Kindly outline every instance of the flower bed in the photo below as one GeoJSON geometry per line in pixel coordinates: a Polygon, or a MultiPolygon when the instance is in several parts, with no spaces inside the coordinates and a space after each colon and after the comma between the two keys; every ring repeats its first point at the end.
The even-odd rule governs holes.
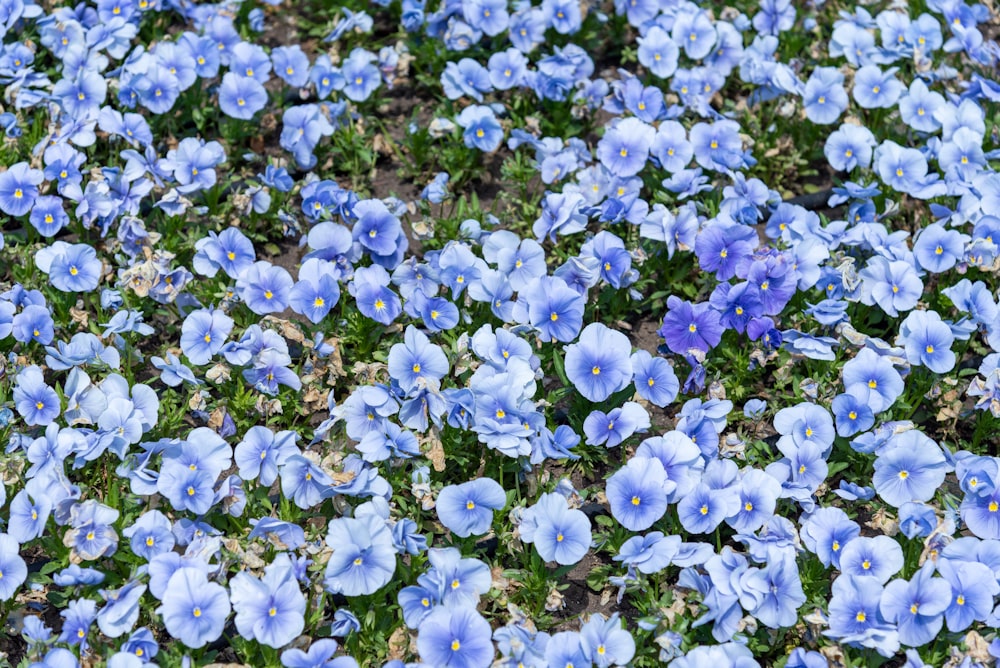
{"type": "Polygon", "coordinates": [[[1000,90],[993,4],[736,1],[732,6],[683,0],[367,2],[107,0],[62,7],[27,0],[0,0],[0,81],[2,85],[0,343],[4,348],[0,414],[0,665],[137,667],[230,664],[300,668],[367,666],[757,666],[992,666],[1000,655],[1000,309],[996,303],[1000,262],[1000,90]]]}

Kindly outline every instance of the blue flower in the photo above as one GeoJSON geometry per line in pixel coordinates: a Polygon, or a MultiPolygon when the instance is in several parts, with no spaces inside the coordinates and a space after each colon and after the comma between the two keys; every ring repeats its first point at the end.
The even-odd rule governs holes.
{"type": "Polygon", "coordinates": [[[14,538],[4,532],[0,537],[0,572],[3,576],[0,580],[0,601],[6,601],[13,597],[20,589],[27,577],[27,568],[26,564],[19,554],[20,546],[14,538]]]}
{"type": "Polygon", "coordinates": [[[676,399],[680,385],[673,368],[665,358],[652,356],[647,350],[637,350],[630,358],[634,374],[634,386],[640,397],[661,408],[666,406],[676,399]]]}
{"type": "Polygon", "coordinates": [[[565,347],[565,368],[568,379],[583,396],[591,401],[598,402],[606,400],[613,394],[627,387],[632,380],[631,343],[624,334],[610,329],[601,323],[592,323],[583,329],[577,342],[565,347]]]}
{"type": "Polygon", "coordinates": [[[879,535],[874,537],[860,537],[850,540],[844,547],[840,557],[840,569],[843,574],[859,577],[868,578],[883,584],[902,569],[904,562],[902,549],[897,541],[885,535],[879,535]]]}
{"type": "Polygon", "coordinates": [[[557,493],[545,493],[535,505],[525,511],[520,529],[523,542],[534,543],[539,555],[547,561],[553,561],[565,565],[576,564],[589,550],[592,538],[589,518],[581,511],[569,508],[565,497],[557,493]]]}
{"type": "Polygon", "coordinates": [[[880,611],[886,620],[897,625],[900,643],[915,647],[929,642],[935,638],[943,626],[945,611],[951,602],[951,588],[945,579],[932,577],[936,566],[929,560],[914,576],[910,582],[898,579],[892,581],[885,588],[880,599],[880,611]]]}
{"type": "Polygon", "coordinates": [[[175,545],[175,541],[170,520],[158,510],[151,510],[144,513],[130,526],[123,530],[123,535],[130,540],[130,546],[134,554],[148,561],[157,555],[171,551],[175,545]]]}
{"type": "Polygon", "coordinates": [[[21,216],[27,213],[32,209],[39,194],[38,186],[43,182],[44,178],[41,170],[32,169],[27,162],[20,162],[11,166],[4,172],[0,174],[0,211],[11,216],[21,216]]]}
{"type": "Polygon", "coordinates": [[[235,322],[219,309],[199,309],[188,314],[182,326],[180,343],[182,350],[192,364],[203,365],[209,362],[213,356],[221,350],[225,344],[235,322]]]}
{"type": "Polygon", "coordinates": [[[92,292],[99,286],[103,266],[93,247],[84,243],[72,245],[62,241],[55,241],[51,245],[40,250],[35,255],[35,263],[41,271],[49,275],[49,282],[57,289],[63,292],[92,292]]]}
{"type": "Polygon", "coordinates": [[[460,485],[450,485],[442,489],[437,498],[436,509],[441,523],[453,533],[460,537],[484,534],[490,530],[493,520],[493,511],[502,509],[506,504],[506,495],[500,484],[489,478],[478,478],[460,485]]]}
{"type": "Polygon", "coordinates": [[[736,513],[739,507],[740,497],[732,488],[720,490],[713,489],[703,482],[698,485],[677,504],[677,513],[682,526],[690,533],[699,534],[711,533],[721,524],[724,519],[736,513]]]}
{"type": "Polygon", "coordinates": [[[130,631],[134,626],[138,619],[140,608],[138,603],[148,587],[136,580],[130,580],[117,590],[100,590],[101,594],[107,602],[97,615],[98,627],[105,636],[112,638],[116,638],[130,631]]]}
{"type": "Polygon", "coordinates": [[[843,366],[842,375],[846,393],[866,403],[874,413],[879,413],[891,407],[903,392],[904,384],[902,378],[890,360],[870,348],[864,348],[843,366]]]}
{"type": "Polygon", "coordinates": [[[267,104],[268,98],[267,92],[262,84],[253,77],[242,76],[233,72],[229,72],[224,75],[218,91],[219,106],[223,113],[234,119],[249,120],[267,104]]]}
{"type": "Polygon", "coordinates": [[[18,373],[13,394],[16,407],[28,426],[46,425],[53,421],[61,413],[61,406],[58,394],[45,383],[42,371],[39,367],[32,365],[23,369],[18,373]]]}
{"type": "Polygon", "coordinates": [[[398,382],[403,391],[408,393],[413,390],[425,385],[437,386],[442,378],[448,371],[448,360],[439,346],[430,343],[428,337],[411,325],[407,327],[404,336],[404,342],[393,345],[388,354],[388,370],[391,377],[398,382]]]}
{"type": "Polygon", "coordinates": [[[178,569],[170,576],[157,613],[161,615],[166,629],[170,635],[191,648],[198,648],[221,637],[228,616],[231,610],[229,599],[224,588],[213,582],[209,582],[204,572],[197,568],[183,567],[178,569]]]}
{"type": "Polygon", "coordinates": [[[631,117],[620,120],[611,126],[597,145],[597,157],[608,171],[617,176],[632,176],[637,174],[646,164],[655,134],[653,127],[636,118],[631,117]]]}
{"type": "Polygon", "coordinates": [[[607,481],[606,492],[612,515],[623,526],[631,531],[642,531],[648,529],[666,513],[668,495],[676,489],[676,483],[668,479],[664,468],[659,459],[635,456],[628,463],[613,474],[607,481]]]}
{"type": "Polygon", "coordinates": [[[923,365],[933,372],[941,374],[951,371],[956,362],[956,354],[950,349],[955,337],[951,329],[935,311],[914,310],[900,324],[900,335],[903,339],[907,359],[911,365],[918,366],[923,365]]]}
{"type": "Polygon", "coordinates": [[[353,239],[375,255],[384,256],[391,255],[395,252],[402,229],[399,219],[389,211],[388,207],[380,200],[369,199],[357,202],[354,206],[352,212],[357,218],[352,229],[353,239]]]}
{"type": "Polygon", "coordinates": [[[949,631],[953,633],[963,631],[975,621],[985,621],[992,611],[995,596],[1000,593],[1000,587],[991,568],[980,562],[940,558],[937,562],[937,568],[943,578],[951,586],[951,597],[945,613],[945,619],[949,631]]]}
{"type": "Polygon", "coordinates": [[[59,614],[63,617],[63,627],[57,642],[66,643],[70,645],[79,645],[81,653],[88,649],[88,638],[90,629],[96,619],[96,602],[90,599],[78,599],[70,601],[66,609],[59,614]]]}
{"type": "Polygon", "coordinates": [[[606,668],[612,665],[627,665],[635,655],[635,642],[630,633],[622,627],[617,613],[607,619],[600,613],[594,613],[580,629],[580,646],[585,656],[599,668],[606,668]]]}
{"type": "Polygon", "coordinates": [[[831,67],[819,67],[814,70],[806,84],[803,96],[804,107],[807,118],[814,123],[821,124],[830,124],[836,121],[847,108],[849,103],[847,94],[843,87],[844,76],[838,69],[831,67]]]}
{"type": "Polygon", "coordinates": [[[599,410],[593,410],[584,423],[584,431],[587,436],[587,445],[603,445],[608,448],[615,447],[636,432],[645,432],[650,426],[649,415],[641,405],[635,402],[626,402],[622,407],[613,409],[606,414],[599,410]]]}
{"type": "Polygon", "coordinates": [[[277,648],[283,647],[299,636],[304,628],[306,601],[294,576],[291,560],[286,553],[279,553],[271,564],[266,567],[264,577],[259,580],[243,570],[229,581],[236,626],[242,637],[255,640],[266,646],[277,648]]]}
{"type": "Polygon", "coordinates": [[[492,663],[495,651],[491,638],[491,631],[489,623],[473,609],[466,607],[451,608],[438,607],[420,623],[417,639],[417,648],[423,662],[429,665],[451,668],[488,668],[492,663]]]}
{"type": "Polygon", "coordinates": [[[539,338],[543,341],[553,340],[567,342],[576,338],[582,325],[585,300],[583,296],[568,286],[562,278],[543,276],[532,282],[520,293],[515,311],[530,296],[530,301],[527,301],[527,321],[539,331],[539,338]]]}
{"type": "Polygon", "coordinates": [[[250,309],[258,315],[281,312],[287,308],[289,299],[294,282],[287,270],[282,267],[274,265],[266,261],[258,261],[253,264],[239,276],[236,286],[240,296],[250,309]]]}
{"type": "Polygon", "coordinates": [[[463,110],[456,120],[459,126],[464,127],[463,140],[466,146],[470,148],[476,148],[484,152],[490,152],[497,149],[503,138],[503,130],[493,111],[489,106],[481,105],[470,105],[463,110]]]}
{"type": "Polygon", "coordinates": [[[874,487],[881,498],[897,508],[909,501],[929,501],[943,482],[948,468],[944,455],[936,443],[919,431],[912,430],[892,437],[888,450],[883,450],[875,462],[873,480],[874,487]]]}
{"type": "Polygon", "coordinates": [[[396,567],[396,555],[390,530],[381,519],[370,515],[362,518],[339,518],[330,522],[326,542],[334,550],[325,570],[324,586],[328,591],[348,596],[369,595],[382,588],[391,580],[396,567]]]}
{"type": "Polygon", "coordinates": [[[872,583],[871,578],[860,578],[845,574],[834,580],[829,607],[829,628],[823,634],[850,645],[874,648],[884,656],[891,656],[899,649],[899,639],[894,627],[882,615],[879,605],[883,590],[881,583],[872,583]]]}
{"type": "Polygon", "coordinates": [[[875,424],[874,414],[871,408],[863,398],[859,398],[856,394],[844,393],[834,398],[831,406],[835,418],[837,434],[843,437],[849,437],[868,430],[875,424]]]}
{"type": "Polygon", "coordinates": [[[637,38],[638,48],[637,56],[640,63],[656,76],[662,79],[668,79],[677,69],[680,50],[667,32],[658,25],[652,25],[644,36],[637,38]]]}

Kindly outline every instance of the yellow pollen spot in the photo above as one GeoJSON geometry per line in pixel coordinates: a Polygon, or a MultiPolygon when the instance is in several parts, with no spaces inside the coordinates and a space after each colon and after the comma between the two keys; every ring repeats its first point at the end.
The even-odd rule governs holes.
{"type": "Polygon", "coordinates": [[[902,177],[904,174],[904,170],[900,167],[896,169],[896,174],[898,177],[902,177]]]}
{"type": "Polygon", "coordinates": [[[964,164],[968,164],[968,157],[963,155],[961,159],[961,163],[964,164]]]}
{"type": "Polygon", "coordinates": [[[206,343],[210,343],[212,341],[212,337],[210,333],[206,333],[203,338],[203,339],[206,343]]]}
{"type": "Polygon", "coordinates": [[[33,331],[33,335],[36,337],[38,337],[40,335],[40,331],[38,329],[34,329],[33,331]]]}
{"type": "Polygon", "coordinates": [[[144,650],[140,647],[141,648],[136,648],[135,653],[136,656],[140,657],[144,655],[144,650]]]}
{"type": "Polygon", "coordinates": [[[748,512],[752,511],[754,507],[752,503],[753,502],[747,501],[744,506],[744,509],[748,512]]]}
{"type": "Polygon", "coordinates": [[[856,615],[856,621],[861,622],[865,622],[866,620],[866,613],[863,611],[859,611],[856,615]]]}
{"type": "Polygon", "coordinates": [[[44,402],[39,401],[39,402],[36,403],[36,407],[39,411],[40,410],[44,409],[45,405],[44,402]]]}
{"type": "Polygon", "coordinates": [[[831,549],[836,552],[837,551],[839,551],[840,547],[840,542],[835,540],[831,545],[831,549]]]}
{"type": "Polygon", "coordinates": [[[376,310],[380,311],[384,309],[385,307],[385,302],[381,299],[380,298],[375,301],[374,306],[376,310]]]}
{"type": "Polygon", "coordinates": [[[713,149],[717,149],[718,147],[718,143],[716,140],[712,140],[710,144],[710,148],[713,149]]]}
{"type": "Polygon", "coordinates": [[[899,478],[904,480],[908,478],[909,474],[907,470],[901,470],[898,475],[899,475],[899,478]]]}
{"type": "Polygon", "coordinates": [[[457,578],[452,581],[451,586],[452,590],[459,588],[460,586],[460,582],[457,578]]]}
{"type": "Polygon", "coordinates": [[[737,305],[734,310],[737,315],[741,315],[745,312],[744,311],[743,307],[737,305]]]}
{"type": "Polygon", "coordinates": [[[811,428],[807,428],[805,432],[805,434],[807,437],[811,437],[813,434],[814,433],[812,429],[811,428]]]}
{"type": "Polygon", "coordinates": [[[862,562],[862,568],[865,570],[870,570],[871,566],[871,562],[867,559],[862,562]]]}
{"type": "Polygon", "coordinates": [[[476,506],[475,502],[472,500],[468,500],[466,506],[467,509],[470,510],[474,509],[476,506]]]}
{"type": "Polygon", "coordinates": [[[769,281],[765,281],[761,283],[760,288],[762,290],[767,290],[769,287],[769,281]]]}
{"type": "Polygon", "coordinates": [[[935,353],[934,352],[934,346],[930,344],[928,344],[925,348],[925,352],[929,354],[935,353]]]}
{"type": "Polygon", "coordinates": [[[413,374],[414,373],[420,373],[421,369],[421,367],[419,363],[415,363],[412,367],[413,374]]]}
{"type": "MultiPolygon", "coordinates": [[[[32,520],[36,520],[38,519],[38,515],[37,511],[33,509],[31,513],[32,520]]],[[[0,575],[1,578],[3,576],[1,575],[0,575]]]]}
{"type": "Polygon", "coordinates": [[[636,506],[640,505],[641,499],[637,496],[633,496],[631,500],[632,505],[636,506]]]}
{"type": "Polygon", "coordinates": [[[508,68],[506,68],[503,73],[505,77],[510,77],[512,74],[511,70],[508,68]]]}
{"type": "Polygon", "coordinates": [[[724,248],[719,252],[719,256],[724,259],[727,258],[728,254],[728,250],[724,248]]]}
{"type": "Polygon", "coordinates": [[[695,323],[691,323],[689,326],[689,332],[693,333],[697,331],[697,327],[695,323]]]}
{"type": "Polygon", "coordinates": [[[606,649],[604,645],[602,644],[597,647],[597,653],[602,656],[606,653],[606,649]]]}
{"type": "Polygon", "coordinates": [[[504,410],[502,409],[497,409],[495,414],[497,418],[498,419],[502,419],[504,418],[506,414],[504,410]]]}
{"type": "Polygon", "coordinates": [[[554,322],[555,321],[557,321],[559,317],[557,313],[553,312],[550,315],[550,320],[554,322]]]}
{"type": "Polygon", "coordinates": [[[876,389],[878,385],[876,380],[871,378],[868,382],[868,387],[871,389],[876,389]]]}
{"type": "Polygon", "coordinates": [[[956,603],[959,605],[964,605],[965,603],[965,597],[961,594],[956,597],[956,603]]]}
{"type": "Polygon", "coordinates": [[[915,603],[911,605],[910,610],[911,614],[917,615],[916,614],[918,613],[919,605],[915,603]]]}
{"type": "Polygon", "coordinates": [[[654,60],[658,62],[661,60],[661,54],[657,53],[655,54],[654,55],[654,60]]]}
{"type": "Polygon", "coordinates": [[[878,94],[880,91],[880,86],[876,85],[877,86],[873,86],[872,91],[873,93],[878,94]]]}
{"type": "Polygon", "coordinates": [[[79,92],[77,98],[81,101],[85,100],[86,98],[85,94],[83,92],[79,92]]]}
{"type": "Polygon", "coordinates": [[[359,76],[355,80],[355,84],[357,85],[361,85],[363,82],[363,78],[359,76]]]}
{"type": "Polygon", "coordinates": [[[484,129],[480,128],[476,130],[476,134],[477,138],[482,138],[484,135],[484,129]]]}
{"type": "Polygon", "coordinates": [[[197,608],[194,608],[192,613],[194,617],[198,618],[202,615],[200,608],[196,607],[197,608]]]}
{"type": "Polygon", "coordinates": [[[356,565],[360,565],[364,562],[363,561],[361,557],[357,557],[354,561],[354,564],[356,565]]]}
{"type": "Polygon", "coordinates": [[[857,419],[857,415],[856,411],[853,411],[853,410],[849,412],[848,416],[850,420],[855,420],[857,419]]]}
{"type": "Polygon", "coordinates": [[[939,255],[943,254],[943,247],[939,245],[935,248],[935,255],[939,255]]]}
{"type": "Polygon", "coordinates": [[[428,598],[422,598],[421,603],[424,607],[428,607],[430,606],[430,602],[428,598]]]}
{"type": "Polygon", "coordinates": [[[824,96],[820,96],[817,101],[818,101],[819,104],[825,104],[825,98],[824,96]]]}
{"type": "Polygon", "coordinates": [[[273,298],[273,294],[271,290],[266,290],[264,293],[264,297],[269,300],[273,298]]]}
{"type": "Polygon", "coordinates": [[[996,513],[1000,507],[996,501],[991,501],[988,506],[988,511],[992,513],[996,513]]]}
{"type": "Polygon", "coordinates": [[[697,40],[697,36],[696,33],[691,32],[689,36],[689,41],[693,42],[697,40]]]}
{"type": "Polygon", "coordinates": [[[798,470],[799,474],[803,474],[807,469],[806,465],[804,464],[800,465],[800,466],[798,470]]]}
{"type": "Polygon", "coordinates": [[[561,542],[564,540],[564,536],[562,533],[558,533],[556,537],[557,542],[561,542]]]}
{"type": "Polygon", "coordinates": [[[244,98],[243,99],[242,97],[237,99],[237,105],[241,107],[245,106],[246,102],[244,98]]]}
{"type": "Polygon", "coordinates": [[[594,375],[598,375],[602,372],[601,371],[600,367],[595,365],[592,369],[592,374],[594,375]]]}
{"type": "Polygon", "coordinates": [[[305,480],[307,481],[311,481],[312,477],[312,476],[311,472],[307,472],[304,477],[305,480]]]}
{"type": "Polygon", "coordinates": [[[640,110],[644,110],[646,107],[645,103],[641,101],[638,104],[638,109],[640,110]]]}
{"type": "Polygon", "coordinates": [[[78,275],[79,271],[77,267],[75,266],[71,266],[69,270],[69,273],[73,276],[74,276],[78,275]]]}
{"type": "Polygon", "coordinates": [[[917,113],[919,116],[923,116],[925,115],[925,111],[924,108],[920,107],[922,108],[918,108],[917,113]]]}
{"type": "Polygon", "coordinates": [[[317,307],[321,307],[325,305],[325,300],[321,297],[316,297],[314,301],[314,306],[317,307]]]}
{"type": "Polygon", "coordinates": [[[628,151],[626,148],[622,148],[620,151],[620,156],[623,157],[627,157],[628,153],[628,151]]]}
{"type": "Polygon", "coordinates": [[[190,496],[194,495],[196,491],[194,487],[193,486],[189,486],[187,490],[187,494],[190,496]]]}
{"type": "Polygon", "coordinates": [[[286,74],[290,75],[294,74],[294,68],[290,66],[286,68],[286,74]]]}
{"type": "Polygon", "coordinates": [[[894,284],[892,287],[892,291],[894,294],[899,292],[899,286],[894,284]]]}
{"type": "Polygon", "coordinates": [[[271,607],[268,611],[268,616],[273,617],[277,614],[277,610],[275,607],[271,607]]]}
{"type": "Polygon", "coordinates": [[[197,176],[198,174],[199,173],[197,168],[193,167],[192,168],[191,172],[193,176],[197,176]]]}
{"type": "Polygon", "coordinates": [[[848,149],[846,150],[845,151],[845,156],[849,158],[853,156],[853,151],[852,149],[848,149]]]}
{"type": "Polygon", "coordinates": [[[647,381],[648,386],[652,387],[653,385],[654,387],[655,382],[654,378],[650,377],[647,381]]]}
{"type": "Polygon", "coordinates": [[[153,546],[155,542],[153,536],[148,536],[145,542],[147,546],[151,547],[153,546]]]}
{"type": "Polygon", "coordinates": [[[82,628],[78,630],[77,634],[78,638],[82,638],[86,636],[86,631],[82,628]]]}
{"type": "Polygon", "coordinates": [[[703,505],[699,510],[700,514],[705,515],[709,514],[708,513],[709,509],[707,505],[703,505]]]}
{"type": "Polygon", "coordinates": [[[459,640],[455,638],[451,644],[451,648],[453,651],[457,651],[460,649],[461,645],[459,640]]]}
{"type": "Polygon", "coordinates": [[[251,77],[254,75],[254,70],[250,67],[249,66],[246,70],[246,76],[251,77]]]}
{"type": "Polygon", "coordinates": [[[54,222],[54,218],[53,218],[52,214],[47,213],[44,218],[44,222],[48,224],[50,224],[54,222]]]}

